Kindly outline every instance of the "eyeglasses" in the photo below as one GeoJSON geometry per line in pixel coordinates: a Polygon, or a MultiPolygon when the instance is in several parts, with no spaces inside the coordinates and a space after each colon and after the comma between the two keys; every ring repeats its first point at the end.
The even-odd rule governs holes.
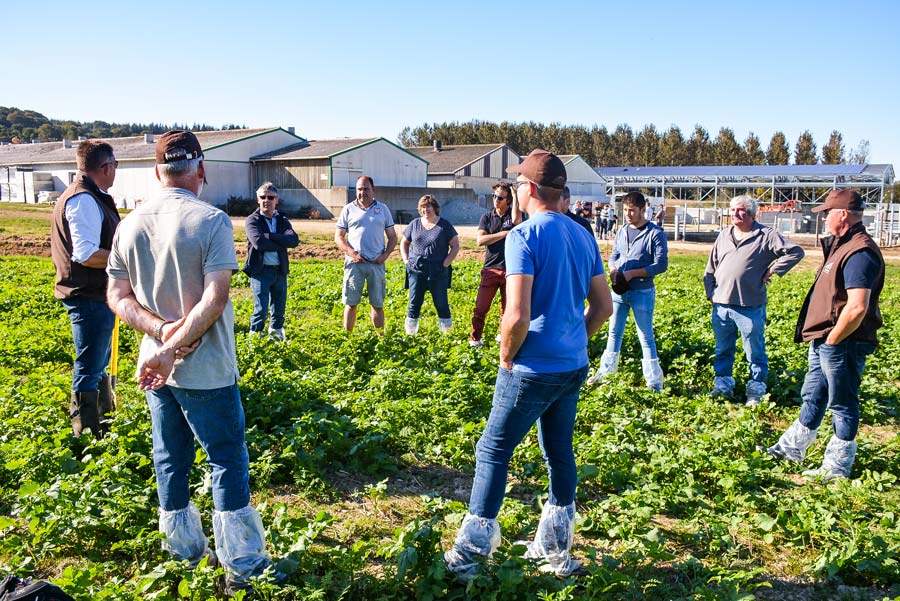
{"type": "Polygon", "coordinates": [[[521,181],[517,181],[511,184],[511,188],[517,191],[522,185],[531,183],[530,180],[525,179],[527,180],[521,181]]]}
{"type": "Polygon", "coordinates": [[[274,200],[278,197],[275,195],[259,195],[259,199],[261,200],[265,199],[270,200],[274,200]]]}
{"type": "Polygon", "coordinates": [[[107,165],[111,165],[115,168],[117,168],[119,164],[118,160],[113,159],[113,160],[108,161],[101,166],[102,167],[106,166],[107,165]]]}

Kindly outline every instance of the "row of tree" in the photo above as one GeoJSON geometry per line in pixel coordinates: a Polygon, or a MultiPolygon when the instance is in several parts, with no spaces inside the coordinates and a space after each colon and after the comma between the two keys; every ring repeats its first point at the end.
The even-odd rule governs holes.
{"type": "Polygon", "coordinates": [[[205,124],[173,124],[151,123],[147,124],[129,123],[108,123],[104,121],[83,122],[51,119],[36,111],[0,106],[0,142],[13,143],[28,143],[34,140],[45,142],[65,139],[74,140],[81,136],[89,138],[103,138],[137,136],[146,133],[160,134],[173,129],[185,129],[195,131],[203,131],[243,129],[247,126],[227,123],[220,128],[205,124]]]}
{"type": "Polygon", "coordinates": [[[651,123],[635,133],[629,125],[620,124],[610,133],[605,126],[562,125],[558,124],[494,122],[475,120],[468,122],[435,123],[403,128],[398,137],[399,143],[405,146],[426,146],[439,139],[445,145],[475,144],[504,142],[522,156],[535,148],[543,148],[558,154],[580,154],[590,165],[605,166],[773,165],[788,165],[793,158],[793,164],[817,164],[868,163],[869,145],[864,139],[855,150],[848,150],[839,131],[833,130],[819,155],[813,135],[807,130],[800,135],[793,147],[793,153],[783,132],[775,131],[767,147],[763,146],[758,136],[751,131],[742,143],[737,140],[732,129],[723,126],[714,139],[699,123],[687,137],[676,124],[661,132],[651,123]]]}

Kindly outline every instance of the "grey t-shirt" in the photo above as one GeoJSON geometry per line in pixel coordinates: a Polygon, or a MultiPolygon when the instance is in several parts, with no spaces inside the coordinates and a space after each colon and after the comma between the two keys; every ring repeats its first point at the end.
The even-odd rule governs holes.
{"type": "MultiPolygon", "coordinates": [[[[140,206],[123,220],[116,232],[109,258],[107,271],[110,278],[129,281],[138,302],[150,311],[164,319],[174,321],[186,315],[202,298],[204,275],[214,271],[238,269],[231,222],[225,213],[200,200],[189,191],[181,189],[163,189],[157,198],[140,206]]],[[[222,314],[202,336],[199,346],[183,359],[177,359],[167,385],[179,388],[208,390],[232,385],[238,380],[238,373],[234,340],[234,318],[233,307],[229,299],[222,314]]],[[[141,357],[154,351],[159,344],[146,334],[141,343],[141,357]]]]}
{"type": "MultiPolygon", "coordinates": [[[[361,208],[355,200],[343,207],[336,224],[337,228],[347,231],[347,240],[350,246],[359,253],[368,261],[372,261],[382,254],[386,248],[385,237],[385,230],[394,225],[390,209],[385,205],[376,200],[366,209],[361,208]]],[[[345,265],[351,261],[345,256],[345,265]]]]}

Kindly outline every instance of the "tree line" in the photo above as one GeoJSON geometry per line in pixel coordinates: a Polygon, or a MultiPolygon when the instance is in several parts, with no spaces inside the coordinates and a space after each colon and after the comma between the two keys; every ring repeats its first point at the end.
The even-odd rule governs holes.
{"type": "Polygon", "coordinates": [[[544,124],[532,122],[519,123],[472,120],[464,123],[457,122],[424,124],[414,127],[405,127],[397,138],[402,146],[427,146],[439,139],[444,145],[495,143],[506,142],[514,151],[523,156],[535,148],[543,148],[557,154],[579,154],[592,166],[780,165],[797,164],[816,164],[867,163],[869,158],[869,142],[863,139],[856,149],[847,149],[840,131],[833,130],[820,152],[812,134],[807,130],[800,134],[792,148],[784,133],[776,130],[766,147],[753,131],[740,143],[731,128],[721,127],[714,138],[699,124],[686,136],[676,124],[661,132],[651,123],[635,133],[628,124],[620,124],[611,132],[604,126],[562,125],[558,123],[544,124]]]}
{"type": "Polygon", "coordinates": [[[9,143],[30,143],[33,139],[41,142],[56,141],[64,139],[75,140],[82,136],[88,138],[103,138],[136,136],[147,133],[161,134],[172,129],[182,129],[194,131],[206,131],[240,129],[246,129],[245,125],[227,124],[217,127],[203,123],[185,124],[174,123],[170,125],[159,123],[140,124],[136,123],[108,123],[104,121],[85,122],[50,119],[36,111],[0,106],[0,142],[9,143]]]}

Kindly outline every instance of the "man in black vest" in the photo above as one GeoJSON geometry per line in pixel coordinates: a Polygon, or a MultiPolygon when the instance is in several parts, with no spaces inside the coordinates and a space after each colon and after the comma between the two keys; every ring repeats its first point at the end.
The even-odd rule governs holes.
{"type": "Polygon", "coordinates": [[[885,265],[881,252],[862,224],[864,201],[853,189],[832,190],[824,203],[812,211],[824,213],[825,230],[831,235],[821,240],[825,258],[800,312],[795,334],[795,342],[809,342],[808,369],[801,392],[803,403],[799,416],[767,452],[777,458],[802,463],[827,410],[831,408],[833,435],[827,445],[820,469],[804,472],[807,477],[849,478],[857,450],[856,437],[859,425],[859,389],[866,360],[877,344],[876,333],[883,323],[878,301],[884,283],[885,265]]]}
{"type": "Polygon", "coordinates": [[[111,338],[115,317],[106,304],[107,275],[105,270],[114,234],[120,220],[113,198],[107,191],[114,183],[118,163],[110,144],[97,140],[87,140],[78,145],[76,157],[78,175],[56,202],[53,214],[51,232],[51,254],[56,270],[55,295],[64,305],[70,318],[75,351],[70,414],[73,433],[77,436],[89,428],[94,436],[102,437],[108,427],[101,419],[115,409],[115,401],[106,368],[110,358],[111,338]]]}

